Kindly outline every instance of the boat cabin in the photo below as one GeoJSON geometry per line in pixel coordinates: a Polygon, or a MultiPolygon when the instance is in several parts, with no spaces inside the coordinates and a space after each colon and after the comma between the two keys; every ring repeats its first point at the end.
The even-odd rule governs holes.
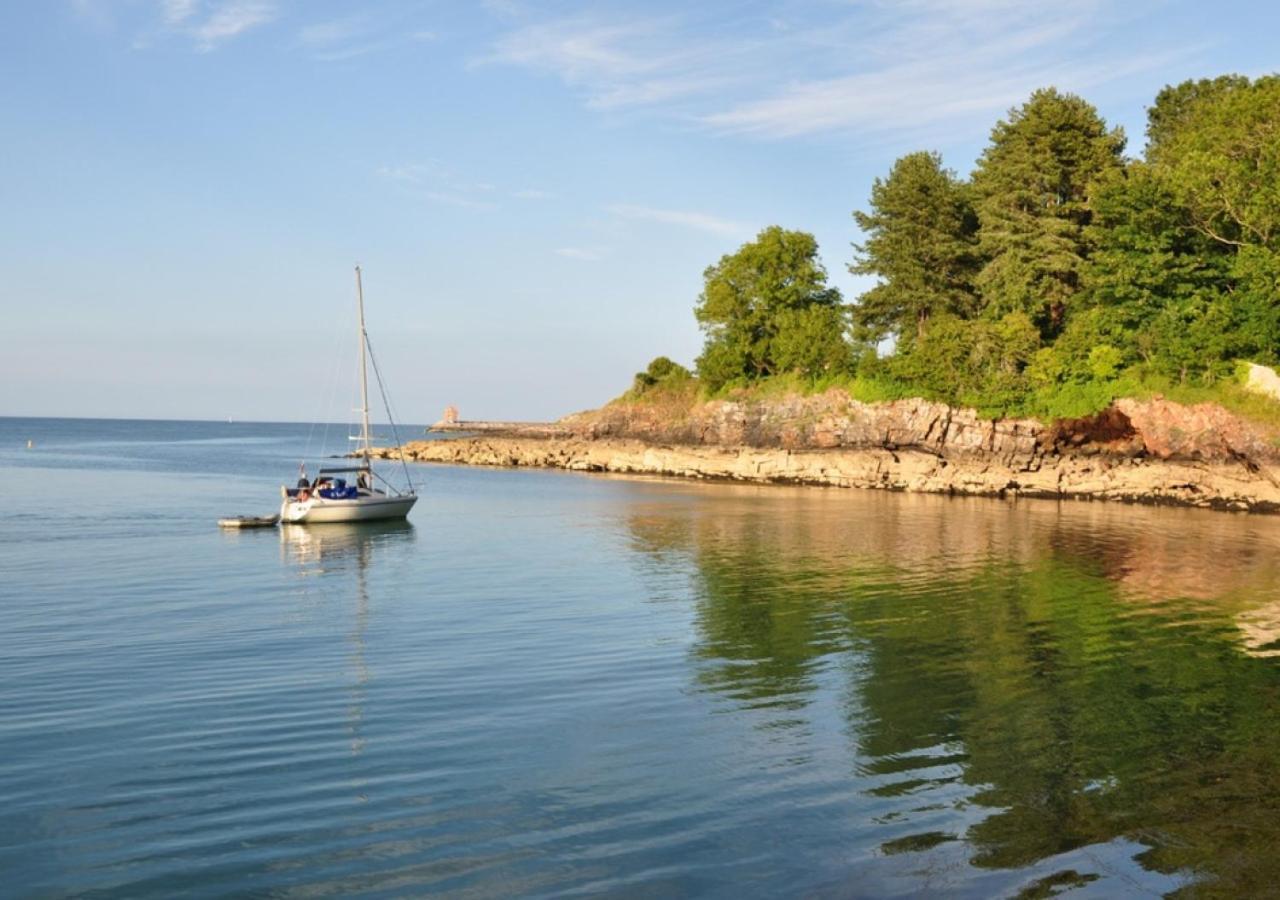
{"type": "Polygon", "coordinates": [[[300,478],[297,485],[292,488],[285,488],[286,497],[292,499],[306,499],[314,495],[326,500],[352,500],[378,493],[373,488],[371,469],[364,467],[337,468],[321,469],[313,482],[308,482],[305,477],[300,478]],[[355,484],[349,484],[345,478],[336,476],[352,474],[356,475],[355,484]]]}

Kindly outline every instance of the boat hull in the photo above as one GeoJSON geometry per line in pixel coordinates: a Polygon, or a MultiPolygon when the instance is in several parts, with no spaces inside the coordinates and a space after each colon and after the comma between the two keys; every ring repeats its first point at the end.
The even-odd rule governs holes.
{"type": "Polygon", "coordinates": [[[329,500],[321,498],[312,498],[305,501],[285,500],[282,506],[280,516],[281,523],[304,524],[352,522],[405,518],[418,499],[416,495],[395,497],[364,497],[346,500],[329,500]]]}

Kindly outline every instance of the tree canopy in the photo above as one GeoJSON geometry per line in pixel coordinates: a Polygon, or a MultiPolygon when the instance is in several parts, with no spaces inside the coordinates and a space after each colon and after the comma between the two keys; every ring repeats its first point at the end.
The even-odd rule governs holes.
{"type": "Polygon", "coordinates": [[[861,244],[855,244],[855,263],[849,267],[853,274],[880,276],[880,283],[861,296],[855,310],[855,321],[871,337],[879,340],[893,333],[902,341],[923,337],[930,318],[942,314],[971,314],[978,304],[973,282],[978,269],[977,220],[966,186],[944,167],[937,153],[917,152],[898,159],[886,180],[877,178],[872,186],[870,212],[854,211],[854,219],[868,238],[861,244]]]}
{"type": "Polygon", "coordinates": [[[1069,306],[1080,290],[1089,244],[1085,230],[1090,221],[1089,187],[1099,178],[1120,170],[1125,139],[1120,129],[1109,130],[1097,111],[1082,98],[1049,89],[1036,91],[1026,103],[996,125],[972,179],[980,222],[979,243],[985,263],[975,282],[988,309],[1001,315],[1020,310],[1033,318],[1047,337],[1062,329],[1069,306]]]}
{"type": "Polygon", "coordinates": [[[871,187],[871,212],[854,214],[867,239],[855,248],[853,273],[879,275],[880,282],[857,298],[852,317],[875,336],[893,335],[897,345],[877,371],[907,391],[991,410],[1045,411],[1074,415],[1096,409],[1121,391],[1160,378],[1179,384],[1214,384],[1232,373],[1237,359],[1280,362],[1280,77],[1223,76],[1164,88],[1150,109],[1145,159],[1124,159],[1124,136],[1083,99],[1051,89],[1037,91],[996,126],[968,184],[949,175],[935,154],[909,153],[871,187]],[[942,259],[958,259],[965,240],[976,241],[975,268],[951,267],[961,277],[944,292],[937,288],[942,259]],[[944,193],[958,204],[972,203],[977,228],[967,233],[936,199],[944,193]],[[1037,338],[1029,342],[1026,322],[1033,323],[1037,338]]]}
{"type": "MultiPolygon", "coordinates": [[[[1239,359],[1280,364],[1280,76],[1226,76],[1165,87],[1148,110],[1147,145],[1142,159],[1124,158],[1125,136],[1084,99],[1049,88],[1037,91],[996,124],[969,180],[957,176],[934,151],[909,152],[871,185],[867,207],[852,214],[862,236],[854,244],[850,273],[877,279],[849,308],[827,280],[814,235],[773,226],[707,269],[695,312],[706,339],[696,367],[700,387],[711,392],[782,375],[818,383],[841,377],[864,397],[921,396],[974,406],[991,414],[1080,415],[1097,410],[1121,393],[1154,385],[1215,389],[1237,371],[1239,359]]],[[[638,376],[637,387],[667,377],[652,371],[638,376]]]]}
{"type": "Polygon", "coordinates": [[[817,240],[810,234],[772,226],[704,272],[704,289],[694,312],[706,335],[704,350],[696,363],[699,376],[712,390],[733,381],[749,381],[786,371],[803,370],[812,375],[827,366],[842,364],[850,352],[844,333],[845,312],[839,291],[827,285],[827,274],[818,256],[817,240]]]}

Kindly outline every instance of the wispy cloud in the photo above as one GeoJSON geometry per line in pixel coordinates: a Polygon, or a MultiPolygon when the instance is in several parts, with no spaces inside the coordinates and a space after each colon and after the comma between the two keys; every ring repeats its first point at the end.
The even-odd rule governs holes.
{"type": "Polygon", "coordinates": [[[522,66],[553,74],[584,94],[588,106],[602,110],[651,105],[682,99],[739,81],[740,77],[722,65],[722,50],[709,41],[687,45],[670,40],[675,20],[668,18],[634,18],[611,22],[590,15],[525,25],[511,31],[498,40],[490,54],[477,60],[477,64],[501,64],[522,66]]]}
{"type": "Polygon", "coordinates": [[[273,3],[262,0],[232,0],[215,7],[207,18],[189,30],[195,39],[197,48],[203,52],[211,51],[222,42],[240,35],[256,27],[272,21],[276,16],[276,9],[273,3]]]}
{"type": "Polygon", "coordinates": [[[906,64],[881,71],[799,84],[766,99],[745,102],[703,117],[701,121],[719,130],[782,138],[833,130],[852,129],[874,132],[889,130],[908,131],[929,126],[942,127],[958,119],[976,117],[986,120],[1022,102],[1035,87],[1052,84],[1076,91],[1148,70],[1176,57],[1176,53],[1138,55],[1112,65],[1084,67],[1066,64],[1051,66],[1012,66],[1000,74],[968,74],[930,63],[906,64]]]}
{"type": "Polygon", "coordinates": [[[545,200],[554,198],[554,194],[544,190],[528,188],[514,191],[512,195],[515,199],[529,200],[545,200]]]}
{"type": "Polygon", "coordinates": [[[963,118],[986,119],[1024,100],[1032,89],[1051,84],[1078,91],[1154,68],[1173,56],[1168,50],[1151,53],[1132,52],[1121,58],[1100,58],[1087,52],[1090,33],[1101,14],[1097,2],[1049,3],[1039,0],[960,0],[951,4],[934,0],[907,0],[893,10],[910,9],[920,14],[908,21],[884,24],[869,64],[862,70],[833,77],[801,79],[759,98],[743,100],[700,117],[704,123],[718,130],[784,138],[832,130],[885,131],[937,126],[963,118]]]}
{"type": "Polygon", "coordinates": [[[628,204],[617,204],[606,207],[607,211],[616,216],[627,219],[651,221],[693,229],[720,236],[743,237],[751,234],[751,227],[743,223],[696,211],[662,209],[628,204]]]}
{"type": "Polygon", "coordinates": [[[565,258],[581,261],[598,261],[602,256],[602,252],[590,248],[576,247],[563,247],[555,250],[555,254],[565,258]]]}
{"type": "Polygon", "coordinates": [[[186,21],[196,14],[199,9],[199,0],[162,0],[161,7],[162,14],[165,24],[169,26],[175,26],[186,21]]]}
{"type": "Polygon", "coordinates": [[[659,110],[718,132],[781,138],[844,130],[879,133],[940,126],[960,120],[984,123],[1023,99],[1035,88],[1053,84],[1075,91],[1112,82],[1155,68],[1186,48],[1142,47],[1131,41],[1124,55],[1102,45],[1163,0],[1136,0],[1122,8],[1099,0],[861,0],[857,3],[819,5],[790,17],[778,10],[712,19],[693,10],[683,15],[642,18],[593,12],[548,19],[503,15],[509,26],[479,63],[519,66],[557,76],[591,108],[604,111],[637,108],[659,110]]]}
{"type": "Polygon", "coordinates": [[[296,45],[308,51],[315,60],[333,62],[355,58],[409,43],[421,43],[437,40],[437,35],[430,30],[416,29],[406,32],[395,23],[377,20],[367,15],[354,15],[338,19],[313,23],[302,27],[298,32],[296,45]]]}
{"type": "Polygon", "coordinates": [[[489,182],[468,180],[460,177],[438,159],[428,159],[420,162],[378,167],[375,175],[401,184],[421,197],[432,202],[473,210],[485,210],[497,208],[497,204],[493,198],[498,188],[489,182]]]}

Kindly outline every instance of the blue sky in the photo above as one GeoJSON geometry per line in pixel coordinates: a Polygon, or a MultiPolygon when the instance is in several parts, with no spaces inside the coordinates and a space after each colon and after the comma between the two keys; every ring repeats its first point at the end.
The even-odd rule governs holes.
{"type": "Polygon", "coordinates": [[[1276,71],[1280,7],[1267,3],[882,0],[682,3],[226,0],[53,0],[7,4],[0,50],[3,329],[0,333],[0,414],[272,419],[346,418],[353,379],[352,265],[363,264],[370,331],[401,419],[430,422],[451,402],[468,418],[546,418],[599,404],[626,389],[632,374],[659,353],[690,363],[702,343],[692,313],[705,267],[773,223],[816,233],[832,280],[852,299],[860,285],[845,272],[857,234],[849,213],[865,205],[871,182],[905,152],[930,148],[967,174],[996,119],[1038,87],[1052,85],[1084,95],[1141,150],[1145,107],[1164,83],[1231,72],[1257,75],[1276,71]]]}

